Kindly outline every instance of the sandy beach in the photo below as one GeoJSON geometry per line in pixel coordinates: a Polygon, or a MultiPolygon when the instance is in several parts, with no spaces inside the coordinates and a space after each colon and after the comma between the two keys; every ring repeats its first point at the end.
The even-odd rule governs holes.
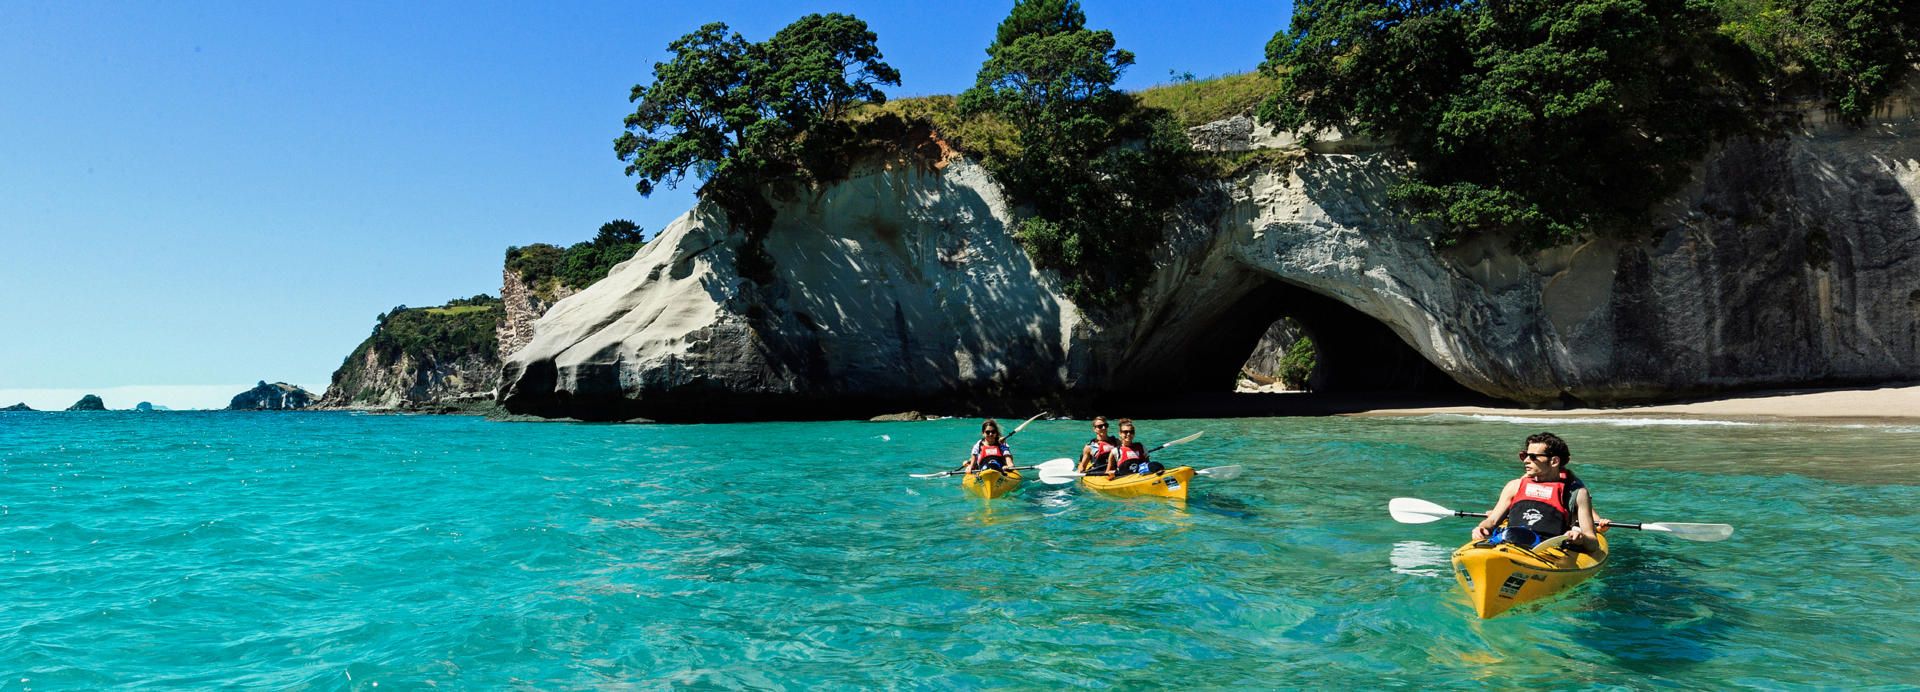
{"type": "Polygon", "coordinates": [[[1374,409],[1345,415],[1360,416],[1403,416],[1445,414],[1521,416],[1546,419],[1600,417],[1621,417],[1838,423],[1906,423],[1920,421],[1920,385],[1818,390],[1780,390],[1678,403],[1612,408],[1535,409],[1479,406],[1453,406],[1374,409]]]}

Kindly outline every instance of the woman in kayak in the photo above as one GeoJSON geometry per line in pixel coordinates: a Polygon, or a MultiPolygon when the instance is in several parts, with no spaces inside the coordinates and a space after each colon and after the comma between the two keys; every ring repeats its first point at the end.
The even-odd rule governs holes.
{"type": "Polygon", "coordinates": [[[1544,432],[1528,437],[1525,449],[1520,454],[1525,474],[1506,484],[1496,504],[1472,531],[1473,539],[1496,543],[1506,542],[1529,548],[1556,536],[1566,535],[1565,545],[1572,550],[1595,544],[1597,522],[1589,491],[1582,481],[1566,469],[1570,454],[1567,444],[1554,434],[1544,432]]]}
{"type": "Polygon", "coordinates": [[[1118,443],[1109,455],[1108,478],[1113,478],[1119,475],[1153,473],[1164,469],[1163,465],[1149,460],[1144,446],[1135,440],[1136,428],[1131,418],[1123,418],[1118,421],[1119,434],[1118,443]]]}
{"type": "Polygon", "coordinates": [[[970,453],[968,461],[962,468],[965,473],[974,473],[989,468],[1004,471],[1013,466],[1011,449],[1000,439],[1000,430],[996,420],[986,418],[982,423],[981,440],[975,443],[970,453]]]}
{"type": "Polygon", "coordinates": [[[1109,424],[1105,416],[1096,416],[1092,422],[1093,437],[1083,449],[1078,466],[1079,472],[1089,474],[1107,474],[1111,454],[1118,444],[1118,440],[1109,434],[1109,424]]]}

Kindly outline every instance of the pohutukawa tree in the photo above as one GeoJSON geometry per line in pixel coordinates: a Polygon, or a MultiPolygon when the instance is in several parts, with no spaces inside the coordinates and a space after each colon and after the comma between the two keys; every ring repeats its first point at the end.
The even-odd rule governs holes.
{"type": "Polygon", "coordinates": [[[625,131],[613,145],[641,195],[651,194],[658,183],[673,187],[690,176],[706,181],[701,194],[719,193],[735,197],[748,196],[753,188],[797,175],[807,138],[834,122],[851,104],[886,100],[878,85],[899,85],[899,72],[881,60],[874,33],[860,19],[844,14],[812,14],[795,21],[764,43],[750,43],[722,23],[711,23],[669,44],[672,60],[653,65],[653,83],[633,86],[630,98],[637,110],[625,117],[625,131]]]}
{"type": "Polygon", "coordinates": [[[1018,0],[999,28],[973,88],[962,94],[958,104],[965,114],[989,113],[1016,126],[1018,152],[988,162],[1015,198],[1034,212],[1020,223],[1019,238],[1039,265],[1062,273],[1067,294],[1088,308],[1120,305],[1139,288],[1148,270],[1145,255],[1171,206],[1186,195],[1185,175],[1189,145],[1167,114],[1142,110],[1133,97],[1113,89],[1118,78],[1134,61],[1134,54],[1116,47],[1111,32],[1088,30],[1078,0],[1018,0]]]}

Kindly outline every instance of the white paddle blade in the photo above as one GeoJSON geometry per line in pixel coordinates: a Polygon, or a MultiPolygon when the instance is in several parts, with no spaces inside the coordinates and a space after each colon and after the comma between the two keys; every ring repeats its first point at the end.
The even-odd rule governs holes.
{"type": "Polygon", "coordinates": [[[1226,466],[1206,468],[1195,472],[1199,475],[1204,475],[1218,481],[1230,481],[1243,475],[1245,470],[1243,465],[1230,465],[1226,466]]]}
{"type": "Polygon", "coordinates": [[[1042,476],[1072,473],[1076,471],[1077,461],[1070,458],[1057,458],[1035,465],[1034,469],[1042,476]]]}
{"type": "Polygon", "coordinates": [[[933,478],[946,477],[952,475],[952,472],[937,472],[933,473],[915,474],[910,474],[911,477],[924,479],[927,478],[933,478]]]}
{"type": "Polygon", "coordinates": [[[1734,532],[1734,527],[1724,524],[1670,523],[1647,523],[1642,525],[1643,530],[1669,533],[1683,539],[1704,542],[1715,542],[1727,540],[1734,532]]]}
{"type": "Polygon", "coordinates": [[[1189,442],[1202,436],[1205,431],[1201,431],[1188,436],[1164,443],[1153,448],[1148,452],[1157,451],[1175,445],[1189,442]]]}
{"type": "Polygon", "coordinates": [[[1026,420],[1002,438],[1003,440],[1009,438],[1018,433],[1030,424],[1036,420],[1047,415],[1045,411],[1026,420]]]}
{"type": "Polygon", "coordinates": [[[1071,472],[1062,474],[1044,474],[1040,476],[1040,481],[1047,484],[1056,485],[1070,483],[1086,474],[1071,472]]]}
{"type": "Polygon", "coordinates": [[[1396,522],[1413,524],[1427,523],[1455,516],[1454,511],[1431,502],[1414,498],[1401,497],[1392,499],[1389,504],[1389,512],[1396,522]]]}

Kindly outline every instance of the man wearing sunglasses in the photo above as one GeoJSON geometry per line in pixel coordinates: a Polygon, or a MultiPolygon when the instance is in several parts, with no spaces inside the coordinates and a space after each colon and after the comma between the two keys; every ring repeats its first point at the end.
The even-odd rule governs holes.
{"type": "Polygon", "coordinates": [[[1589,493],[1583,482],[1566,469],[1570,456],[1567,444],[1554,434],[1544,432],[1527,437],[1525,450],[1519,454],[1525,474],[1506,484],[1495,506],[1472,531],[1473,538],[1494,543],[1509,542],[1529,549],[1547,539],[1562,535],[1567,537],[1563,545],[1576,550],[1596,544],[1595,528],[1598,524],[1589,493]]]}

